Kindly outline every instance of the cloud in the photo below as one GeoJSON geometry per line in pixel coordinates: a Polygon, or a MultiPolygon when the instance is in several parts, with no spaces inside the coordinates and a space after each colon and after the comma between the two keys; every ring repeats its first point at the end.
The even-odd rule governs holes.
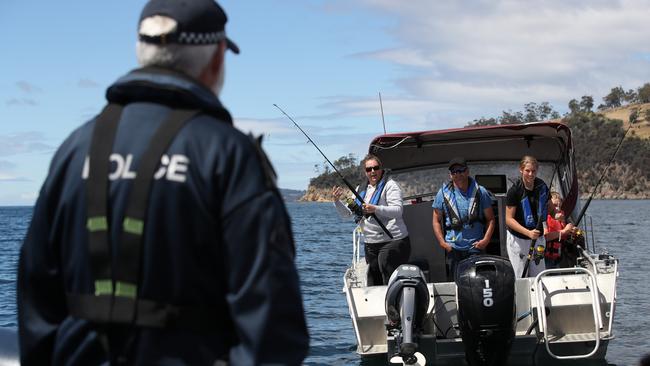
{"type": "Polygon", "coordinates": [[[5,160],[0,160],[0,182],[26,182],[32,180],[22,177],[16,176],[13,172],[17,166],[13,163],[5,160]]]}
{"type": "Polygon", "coordinates": [[[8,156],[20,154],[30,153],[51,152],[56,148],[45,142],[46,140],[41,132],[24,132],[11,135],[0,135],[0,156],[8,156]]]}
{"type": "Polygon", "coordinates": [[[35,85],[26,81],[17,81],[15,85],[21,90],[24,92],[29,94],[42,92],[42,89],[35,85]]]}
{"type": "Polygon", "coordinates": [[[0,182],[30,182],[31,180],[27,178],[23,177],[16,176],[0,172],[0,182]]]}
{"type": "Polygon", "coordinates": [[[28,98],[19,98],[21,99],[16,98],[12,98],[8,100],[4,103],[8,106],[37,106],[38,104],[34,99],[28,98]]]}
{"type": "Polygon", "coordinates": [[[417,67],[435,67],[435,62],[420,50],[394,48],[396,49],[389,49],[372,52],[364,52],[351,55],[353,57],[378,59],[401,65],[417,67]]]}
{"type": "MultiPolygon", "coordinates": [[[[26,106],[30,107],[37,106],[38,102],[33,98],[19,97],[13,97],[5,101],[6,106],[26,106]]],[[[23,93],[32,95],[43,92],[41,88],[33,84],[26,81],[19,81],[15,83],[16,87],[22,91],[23,93]]]]}
{"type": "Polygon", "coordinates": [[[77,83],[77,86],[81,88],[95,88],[99,87],[99,84],[98,83],[94,81],[89,79],[83,78],[84,79],[80,79],[77,83]]]}
{"type": "Polygon", "coordinates": [[[22,192],[14,192],[8,193],[4,192],[0,196],[0,205],[5,206],[29,206],[33,205],[38,197],[38,191],[30,191],[26,192],[24,191],[22,192]]]}
{"type": "MultiPolygon", "coordinates": [[[[601,0],[568,2],[563,0],[521,1],[504,0],[488,1],[461,0],[452,2],[423,0],[400,2],[389,0],[363,0],[361,4],[372,11],[384,13],[391,21],[385,31],[393,46],[352,55],[356,57],[370,58],[403,68],[393,82],[405,95],[404,102],[433,100],[450,104],[475,106],[482,110],[494,110],[496,115],[504,108],[520,109],[523,103],[549,101],[563,108],[569,100],[584,95],[592,95],[597,100],[608,93],[612,87],[623,85],[626,89],[639,87],[650,79],[650,43],[646,41],[650,28],[647,18],[649,2],[631,0],[609,1],[601,0]]],[[[427,112],[435,114],[440,111],[439,104],[432,103],[427,112]]]]}
{"type": "Polygon", "coordinates": [[[21,193],[19,196],[21,202],[24,202],[28,204],[33,204],[39,196],[39,192],[35,191],[31,191],[33,192],[29,192],[21,193]]]}
{"type": "Polygon", "coordinates": [[[235,118],[234,124],[237,128],[246,133],[252,133],[255,135],[286,135],[294,131],[290,122],[285,122],[278,119],[263,119],[241,118],[235,118]]]}
{"type": "Polygon", "coordinates": [[[8,161],[0,160],[0,172],[14,170],[16,166],[15,164],[8,161]]]}

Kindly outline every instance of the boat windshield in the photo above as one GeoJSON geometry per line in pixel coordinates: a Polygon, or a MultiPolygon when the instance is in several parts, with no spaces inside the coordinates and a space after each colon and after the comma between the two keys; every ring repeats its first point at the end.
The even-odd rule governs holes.
{"type": "MultiPolygon", "coordinates": [[[[402,189],[404,199],[406,204],[432,200],[442,185],[449,181],[449,169],[445,166],[440,166],[428,168],[408,171],[394,172],[391,175],[394,180],[397,181],[402,189]]],[[[519,166],[519,161],[507,162],[499,161],[501,162],[481,162],[471,163],[469,166],[471,177],[481,176],[488,177],[495,177],[494,181],[505,178],[503,192],[499,192],[495,190],[494,195],[505,195],[505,191],[520,177],[519,166]]],[[[557,174],[553,174],[553,163],[540,163],[537,176],[546,182],[551,187],[550,180],[553,176],[554,184],[557,184],[558,179],[557,174]]],[[[489,188],[489,184],[485,184],[480,179],[479,182],[489,188]]]]}

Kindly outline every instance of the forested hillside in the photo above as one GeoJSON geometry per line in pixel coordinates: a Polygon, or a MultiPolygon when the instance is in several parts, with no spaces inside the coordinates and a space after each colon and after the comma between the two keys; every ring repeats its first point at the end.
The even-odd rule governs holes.
{"type": "MultiPolygon", "coordinates": [[[[548,120],[556,120],[567,124],[572,129],[581,193],[584,197],[590,194],[605,168],[622,137],[626,135],[625,139],[606,175],[596,193],[595,198],[650,198],[650,98],[650,82],[635,90],[626,91],[620,87],[613,88],[609,94],[602,98],[603,102],[594,111],[594,100],[592,96],[582,96],[579,101],[575,99],[568,102],[569,112],[562,116],[547,102],[526,104],[523,111],[504,111],[500,117],[482,117],[471,122],[466,126],[508,124],[512,124],[548,120]]],[[[324,163],[322,169],[317,168],[318,175],[310,180],[310,184],[303,200],[328,200],[329,189],[334,185],[342,185],[340,178],[324,163]]],[[[334,165],[354,186],[362,182],[365,178],[355,156],[351,154],[335,161],[334,165]]]]}
{"type": "MultiPolygon", "coordinates": [[[[623,129],[623,122],[619,120],[613,120],[596,113],[580,113],[568,116],[563,121],[569,125],[573,132],[580,186],[583,194],[591,192],[605,168],[621,139],[628,129],[623,129]]],[[[629,131],[610,168],[598,189],[595,197],[606,198],[650,198],[650,140],[639,137],[629,131]]]]}
{"type": "Polygon", "coordinates": [[[523,112],[504,111],[502,116],[494,118],[481,118],[468,123],[468,126],[522,123],[554,119],[567,124],[572,129],[577,167],[579,174],[579,183],[582,195],[590,194],[605,168],[622,137],[626,135],[625,139],[615,158],[613,163],[595,194],[595,198],[650,198],[650,139],[650,82],[638,88],[625,91],[621,86],[612,88],[609,94],[602,98],[603,103],[594,110],[594,100],[592,96],[582,96],[580,100],[572,99],[568,104],[569,112],[562,116],[546,102],[540,104],[532,103],[525,104],[523,112]]]}

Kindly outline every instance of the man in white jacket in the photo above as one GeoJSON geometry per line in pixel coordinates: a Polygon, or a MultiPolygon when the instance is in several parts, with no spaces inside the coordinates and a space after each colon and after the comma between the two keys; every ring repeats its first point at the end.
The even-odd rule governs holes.
{"type": "Polygon", "coordinates": [[[408,262],[410,254],[410,244],[407,228],[402,217],[403,205],[402,193],[398,184],[384,173],[380,159],[373,155],[367,155],[362,162],[367,179],[367,185],[357,187],[357,191],[364,189],[359,194],[364,202],[353,200],[346,204],[340,200],[344,190],[338,186],[333,187],[332,193],[335,199],[335,206],[339,214],[343,217],[355,216],[363,232],[365,253],[365,258],[368,265],[368,286],[387,284],[392,272],[400,265],[408,262]],[[390,233],[392,238],[384,230],[377,221],[378,218],[390,233]]]}

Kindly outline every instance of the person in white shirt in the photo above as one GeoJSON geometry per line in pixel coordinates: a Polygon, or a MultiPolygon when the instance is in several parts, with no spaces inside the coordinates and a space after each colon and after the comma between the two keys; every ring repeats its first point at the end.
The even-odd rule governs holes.
{"type": "Polygon", "coordinates": [[[332,192],[337,212],[343,217],[350,217],[354,216],[362,230],[364,243],[366,264],[368,262],[368,285],[387,285],[392,272],[400,265],[408,262],[410,254],[410,244],[407,228],[402,217],[403,207],[402,193],[398,184],[385,173],[380,160],[377,156],[369,154],[362,161],[367,179],[366,185],[357,187],[357,191],[362,198],[364,202],[350,199],[347,204],[342,201],[343,189],[337,185],[333,187],[332,192]],[[378,218],[392,236],[392,239],[377,222],[378,218]]]}

